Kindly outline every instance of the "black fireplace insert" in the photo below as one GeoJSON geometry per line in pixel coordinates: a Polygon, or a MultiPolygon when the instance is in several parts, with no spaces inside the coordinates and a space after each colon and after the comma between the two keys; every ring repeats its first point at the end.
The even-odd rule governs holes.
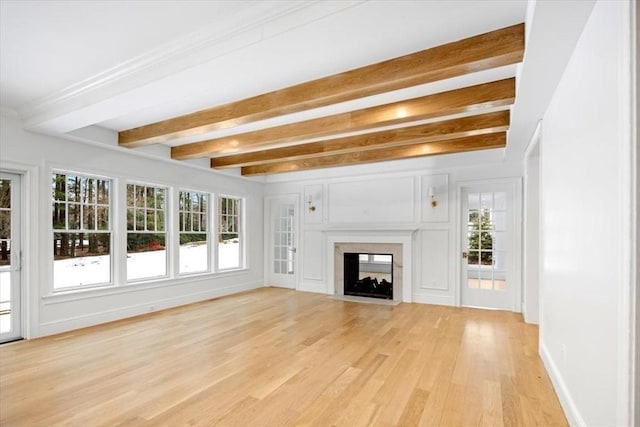
{"type": "Polygon", "coordinates": [[[344,253],[344,295],[359,296],[386,299],[393,299],[393,258],[392,254],[365,253],[344,253]]]}

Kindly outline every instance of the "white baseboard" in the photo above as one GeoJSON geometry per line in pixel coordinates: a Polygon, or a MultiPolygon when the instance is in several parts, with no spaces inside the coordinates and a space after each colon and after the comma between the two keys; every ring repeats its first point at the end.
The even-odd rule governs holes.
{"type": "Polygon", "coordinates": [[[297,290],[300,291],[316,293],[326,294],[326,283],[320,282],[302,281],[298,286],[297,290]]]}
{"type": "Polygon", "coordinates": [[[581,415],[556,364],[550,354],[546,346],[541,339],[539,353],[545,367],[550,378],[570,426],[578,427],[587,426],[587,424],[581,415]]]}
{"type": "Polygon", "coordinates": [[[231,294],[263,287],[262,281],[217,288],[166,299],[158,299],[140,304],[79,316],[66,318],[40,324],[38,337],[50,335],[127,318],[143,314],[149,313],[149,307],[153,306],[155,311],[162,310],[231,294]]]}
{"type": "Polygon", "coordinates": [[[431,304],[436,305],[455,306],[455,300],[454,296],[446,295],[419,294],[412,294],[412,302],[414,303],[431,304]]]}

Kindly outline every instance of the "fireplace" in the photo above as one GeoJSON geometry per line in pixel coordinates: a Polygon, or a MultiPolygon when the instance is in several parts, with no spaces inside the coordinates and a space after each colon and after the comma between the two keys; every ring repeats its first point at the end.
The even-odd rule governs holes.
{"type": "Polygon", "coordinates": [[[373,253],[345,252],[343,256],[344,272],[344,295],[376,298],[385,299],[393,299],[393,254],[387,253],[373,253]]]}
{"type": "MultiPolygon", "coordinates": [[[[393,303],[412,302],[412,255],[413,251],[412,247],[413,237],[416,230],[411,229],[401,230],[387,229],[383,230],[375,229],[360,229],[356,230],[334,230],[326,231],[326,267],[327,287],[326,292],[331,295],[344,296],[344,253],[371,254],[392,254],[392,269],[393,303]]],[[[376,299],[369,299],[369,301],[376,301],[376,299]]]]}
{"type": "MultiPolygon", "coordinates": [[[[345,261],[354,260],[356,256],[344,254],[357,254],[358,266],[357,280],[362,280],[369,277],[370,283],[363,283],[364,287],[371,285],[375,278],[378,283],[375,288],[377,289],[384,278],[389,283],[391,290],[391,296],[385,293],[378,292],[377,298],[389,299],[395,302],[405,301],[410,302],[410,294],[406,295],[410,289],[410,276],[406,273],[410,272],[410,257],[405,251],[410,250],[409,243],[384,242],[383,238],[378,237],[381,241],[357,241],[359,236],[352,236],[349,241],[333,241],[329,239],[332,251],[330,255],[331,262],[327,263],[334,280],[331,283],[332,288],[329,293],[341,296],[354,296],[353,291],[361,293],[362,286],[358,286],[358,290],[350,289],[347,283],[352,280],[345,281],[345,275],[351,275],[352,278],[356,276],[349,268],[345,269],[345,261]],[[376,261],[387,261],[391,257],[391,262],[385,266],[379,264],[376,269],[371,266],[375,263],[364,262],[364,255],[368,256],[377,256],[376,261]],[[384,269],[391,270],[388,277],[384,271],[376,271],[384,269]],[[360,254],[364,264],[361,269],[359,264],[360,254]],[[361,270],[364,274],[360,275],[361,270]]],[[[374,240],[370,236],[361,240],[374,240]]],[[[368,291],[369,295],[354,295],[372,297],[368,291]]]]}

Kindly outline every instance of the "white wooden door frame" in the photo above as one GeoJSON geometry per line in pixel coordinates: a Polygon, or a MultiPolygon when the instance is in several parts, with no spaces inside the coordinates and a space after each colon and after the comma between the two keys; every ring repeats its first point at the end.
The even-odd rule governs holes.
{"type": "Polygon", "coordinates": [[[0,179],[11,181],[10,198],[10,217],[11,243],[9,265],[1,268],[4,273],[9,273],[10,299],[8,300],[10,304],[10,314],[11,330],[0,336],[0,342],[7,342],[22,339],[25,335],[24,331],[25,327],[24,323],[24,282],[22,278],[22,266],[23,262],[22,247],[22,238],[24,226],[22,224],[24,215],[23,213],[24,205],[22,201],[23,195],[23,179],[22,175],[11,171],[0,170],[0,179]]]}
{"type": "Polygon", "coordinates": [[[294,202],[295,206],[294,231],[294,247],[297,249],[294,255],[295,259],[293,279],[293,289],[299,289],[300,265],[301,256],[300,251],[300,196],[296,193],[281,194],[265,196],[264,213],[265,211],[264,220],[265,237],[264,242],[264,259],[265,285],[275,285],[272,283],[273,257],[273,236],[274,230],[272,212],[273,203],[280,199],[291,198],[294,202]]]}
{"type": "Polygon", "coordinates": [[[455,285],[455,305],[461,307],[462,291],[462,275],[463,261],[461,255],[463,251],[462,244],[462,222],[463,214],[462,210],[463,206],[462,200],[463,188],[502,185],[511,186],[514,194],[513,203],[514,204],[512,213],[514,226],[513,235],[513,264],[514,308],[514,312],[522,312],[522,177],[513,177],[509,178],[504,178],[481,180],[459,181],[456,185],[456,199],[457,205],[456,209],[455,236],[456,240],[454,258],[456,287],[455,285]]]}

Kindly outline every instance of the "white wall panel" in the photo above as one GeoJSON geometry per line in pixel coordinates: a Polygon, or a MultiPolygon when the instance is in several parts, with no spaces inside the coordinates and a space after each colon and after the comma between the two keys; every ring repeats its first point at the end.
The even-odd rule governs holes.
{"type": "Polygon", "coordinates": [[[323,247],[323,239],[322,232],[318,231],[306,231],[303,235],[303,279],[308,280],[323,280],[323,265],[322,261],[323,247]]]}
{"type": "Polygon", "coordinates": [[[395,178],[335,183],[329,185],[329,223],[334,224],[360,224],[397,223],[412,223],[414,219],[414,200],[413,177],[395,177],[395,178]]]}
{"type": "Polygon", "coordinates": [[[421,251],[420,267],[421,273],[420,288],[425,289],[430,289],[445,290],[449,289],[449,230],[423,230],[420,237],[421,243],[421,251]]]}

